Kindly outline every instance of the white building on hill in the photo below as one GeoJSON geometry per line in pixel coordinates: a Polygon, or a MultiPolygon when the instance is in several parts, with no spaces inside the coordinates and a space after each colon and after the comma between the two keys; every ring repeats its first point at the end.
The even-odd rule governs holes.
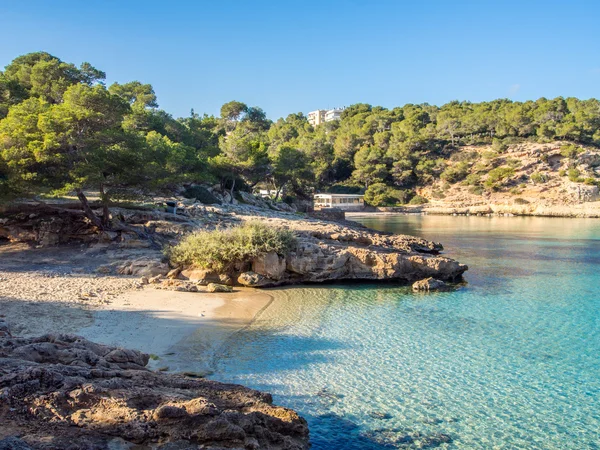
{"type": "Polygon", "coordinates": [[[325,122],[329,122],[335,120],[339,120],[342,112],[345,108],[335,108],[328,110],[318,110],[310,112],[307,115],[309,123],[313,126],[317,126],[325,122]]]}

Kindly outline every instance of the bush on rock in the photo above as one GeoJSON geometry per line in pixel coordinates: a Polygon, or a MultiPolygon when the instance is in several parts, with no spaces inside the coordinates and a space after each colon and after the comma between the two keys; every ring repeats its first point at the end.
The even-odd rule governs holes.
{"type": "Polygon", "coordinates": [[[242,263],[250,260],[263,253],[274,252],[282,256],[286,256],[296,244],[296,238],[291,231],[267,226],[259,222],[251,221],[239,226],[223,230],[205,231],[198,231],[187,236],[178,244],[167,251],[172,264],[176,266],[196,267],[211,270],[222,273],[232,269],[236,263],[242,263]]]}

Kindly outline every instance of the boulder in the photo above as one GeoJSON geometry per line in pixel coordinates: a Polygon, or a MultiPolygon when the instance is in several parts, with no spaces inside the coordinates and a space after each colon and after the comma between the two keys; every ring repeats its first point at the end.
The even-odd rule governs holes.
{"type": "Polygon", "coordinates": [[[284,275],[286,268],[286,263],[285,258],[281,257],[275,252],[267,252],[269,253],[264,253],[253,259],[252,264],[252,270],[257,273],[274,280],[280,280],[284,275]]]}
{"type": "Polygon", "coordinates": [[[199,269],[189,268],[191,269],[184,269],[180,271],[179,276],[182,279],[196,282],[202,285],[206,285],[212,282],[217,282],[217,283],[221,281],[219,274],[211,270],[199,269]]]}
{"type": "Polygon", "coordinates": [[[270,279],[260,274],[250,271],[244,272],[240,274],[237,280],[239,284],[249,287],[265,287],[263,286],[273,285],[273,280],[270,279]]]}
{"type": "Polygon", "coordinates": [[[231,286],[215,283],[209,283],[207,286],[207,291],[211,293],[232,292],[233,290],[231,286]]]}
{"type": "Polygon", "coordinates": [[[167,278],[172,279],[178,278],[179,275],[181,271],[181,267],[177,267],[169,271],[166,276],[167,278]]]}
{"type": "Polygon", "coordinates": [[[156,259],[148,258],[140,258],[123,265],[118,269],[118,274],[150,277],[152,277],[159,275],[165,275],[170,271],[168,264],[156,259]]]}
{"type": "Polygon", "coordinates": [[[447,284],[440,280],[438,280],[432,277],[428,277],[430,278],[423,279],[413,283],[412,288],[414,292],[421,291],[431,291],[443,289],[447,288],[447,284]]]}

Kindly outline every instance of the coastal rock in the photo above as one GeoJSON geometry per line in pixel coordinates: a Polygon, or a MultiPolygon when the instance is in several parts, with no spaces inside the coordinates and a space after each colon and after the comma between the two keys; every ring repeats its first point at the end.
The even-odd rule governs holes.
{"type": "Polygon", "coordinates": [[[164,276],[170,271],[168,264],[156,259],[144,257],[143,258],[139,258],[129,263],[127,263],[119,267],[118,274],[127,275],[154,277],[159,275],[164,276]]]}
{"type": "Polygon", "coordinates": [[[221,281],[219,275],[213,271],[203,269],[187,268],[180,271],[179,278],[186,280],[197,282],[200,284],[205,285],[212,282],[217,282],[217,283],[221,281]]]}
{"type": "Polygon", "coordinates": [[[262,287],[270,285],[273,285],[273,281],[267,278],[260,274],[250,271],[248,272],[244,272],[240,274],[237,280],[239,284],[249,287],[262,287]]]}
{"type": "Polygon", "coordinates": [[[447,287],[446,283],[431,277],[425,279],[417,281],[418,282],[413,283],[412,288],[413,291],[431,291],[443,289],[447,287]]]}
{"type": "Polygon", "coordinates": [[[201,448],[210,449],[239,448],[304,450],[309,448],[307,422],[292,410],[273,405],[269,394],[234,385],[147,370],[148,355],[134,350],[127,350],[93,343],[77,336],[56,334],[33,338],[0,337],[0,386],[2,397],[1,419],[3,436],[13,436],[0,441],[0,449],[32,449],[69,448],[78,449],[151,448],[201,448]]]}
{"type": "Polygon", "coordinates": [[[178,278],[179,275],[181,271],[181,267],[177,267],[169,271],[166,276],[167,278],[172,279],[178,278]]]}
{"type": "Polygon", "coordinates": [[[285,258],[280,257],[276,252],[267,252],[269,253],[264,253],[252,260],[252,270],[257,273],[274,280],[280,280],[283,276],[286,269],[286,263],[285,258]]]}
{"type": "Polygon", "coordinates": [[[215,283],[209,283],[207,286],[207,291],[211,293],[225,293],[232,292],[233,290],[231,286],[215,283]]]}

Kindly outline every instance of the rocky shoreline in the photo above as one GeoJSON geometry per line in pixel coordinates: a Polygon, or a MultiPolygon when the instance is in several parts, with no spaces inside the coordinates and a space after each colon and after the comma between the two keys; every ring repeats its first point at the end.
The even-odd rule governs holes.
{"type": "Polygon", "coordinates": [[[470,204],[458,203],[454,204],[450,203],[431,204],[418,206],[384,207],[376,208],[372,211],[366,211],[363,213],[352,213],[348,216],[356,215],[371,214],[396,214],[396,213],[407,214],[452,215],[489,216],[506,216],[551,217],[574,218],[600,218],[600,202],[567,205],[528,204],[524,205],[502,203],[470,204]]]}
{"type": "Polygon", "coordinates": [[[190,201],[181,201],[178,207],[179,215],[154,210],[143,211],[114,208],[113,215],[126,225],[123,231],[94,233],[76,213],[72,221],[66,214],[59,216],[46,212],[28,212],[9,215],[0,224],[0,235],[13,240],[32,242],[42,246],[68,242],[79,242],[96,248],[105,247],[107,252],[119,250],[119,259],[97,269],[104,273],[151,277],[166,276],[181,280],[169,284],[176,289],[184,280],[203,285],[214,283],[255,287],[266,287],[295,284],[345,280],[388,280],[411,282],[430,277],[446,281],[458,280],[468,267],[442,255],[443,245],[410,236],[394,235],[373,231],[351,221],[337,222],[314,219],[302,214],[272,210],[246,204],[204,205],[190,201]],[[193,230],[224,228],[255,220],[275,227],[291,230],[297,236],[297,246],[289,255],[265,254],[239,265],[235,271],[227,273],[216,273],[191,267],[170,267],[160,248],[171,245],[193,230]]]}
{"type": "Polygon", "coordinates": [[[138,351],[96,344],[74,335],[52,334],[34,338],[12,337],[5,322],[0,322],[0,449],[128,449],[133,447],[141,449],[222,449],[226,448],[300,450],[309,449],[309,434],[306,421],[292,410],[273,405],[271,396],[245,387],[183,376],[150,371],[146,367],[150,356],[138,351]]]}

